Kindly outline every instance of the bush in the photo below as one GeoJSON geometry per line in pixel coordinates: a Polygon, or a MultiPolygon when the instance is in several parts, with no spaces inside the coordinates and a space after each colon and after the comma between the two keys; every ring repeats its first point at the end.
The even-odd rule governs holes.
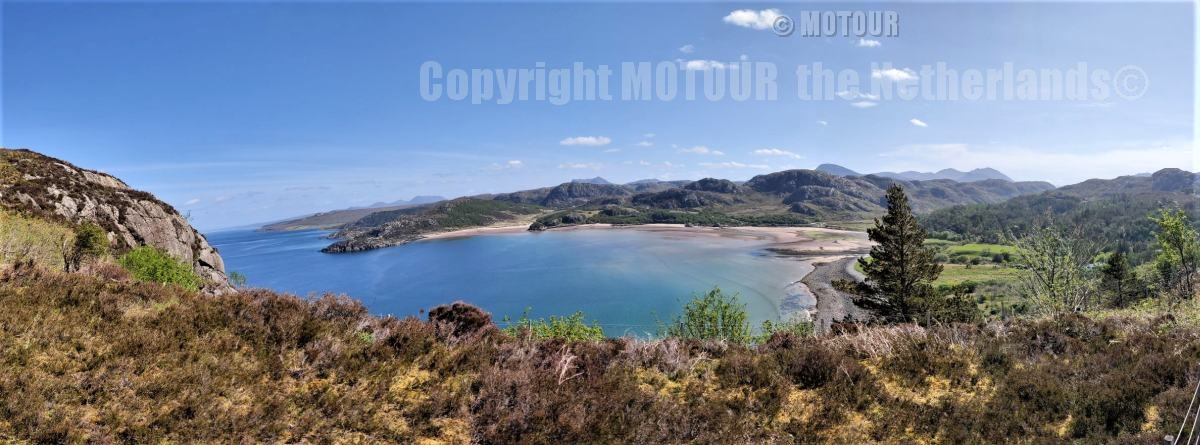
{"type": "Polygon", "coordinates": [[[191,290],[197,290],[201,282],[200,278],[195,274],[190,266],[172,257],[164,251],[151,246],[140,246],[121,256],[118,263],[131,273],[135,279],[142,281],[176,285],[191,290]]]}
{"type": "Polygon", "coordinates": [[[798,337],[808,337],[813,335],[814,331],[814,325],[811,321],[792,320],[777,322],[767,320],[762,323],[760,333],[757,339],[757,343],[764,343],[768,341],[777,334],[789,334],[798,337]]]}
{"type": "MultiPolygon", "coordinates": [[[[504,332],[516,337],[523,337],[530,336],[536,339],[559,339],[569,341],[598,341],[606,338],[602,328],[595,321],[589,326],[584,320],[584,313],[580,310],[569,316],[562,317],[550,315],[548,319],[531,320],[528,316],[528,309],[519,320],[505,328],[504,332]]],[[[510,322],[506,316],[504,322],[510,322]]]]}
{"type": "Polygon", "coordinates": [[[684,314],[676,319],[666,330],[666,335],[680,338],[724,340],[739,343],[748,343],[751,339],[745,306],[739,302],[737,296],[725,296],[719,288],[714,287],[711,291],[690,301],[684,308],[684,314]]]}
{"type": "Polygon", "coordinates": [[[109,241],[105,232],[101,227],[94,223],[90,222],[84,222],[76,231],[74,239],[71,266],[72,270],[77,269],[85,262],[101,257],[107,254],[109,245],[109,241]]]}

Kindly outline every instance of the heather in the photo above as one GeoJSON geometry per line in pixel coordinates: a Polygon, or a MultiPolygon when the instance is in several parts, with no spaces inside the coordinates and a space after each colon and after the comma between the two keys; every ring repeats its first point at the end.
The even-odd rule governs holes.
{"type": "Polygon", "coordinates": [[[212,297],[177,286],[54,272],[22,264],[3,275],[0,286],[0,438],[37,442],[262,441],[448,443],[678,443],[908,442],[979,443],[1019,442],[1148,443],[1176,431],[1197,380],[1198,337],[1192,302],[1175,307],[1178,318],[1149,311],[1112,311],[1095,317],[1073,314],[986,324],[862,326],[845,325],[835,334],[805,338],[783,331],[757,344],[671,338],[649,341],[624,338],[584,341],[505,334],[484,312],[464,303],[432,309],[427,319],[371,316],[355,299],[333,296],[304,299],[263,290],[245,290],[212,297]]]}

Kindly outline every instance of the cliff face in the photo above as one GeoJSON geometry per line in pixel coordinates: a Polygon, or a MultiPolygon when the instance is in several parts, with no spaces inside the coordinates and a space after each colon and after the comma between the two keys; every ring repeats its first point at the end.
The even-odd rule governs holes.
{"type": "Polygon", "coordinates": [[[206,282],[204,290],[216,292],[230,289],[221,257],[195,229],[174,208],[145,192],[132,189],[122,181],[110,175],[77,167],[66,162],[27,150],[0,149],[0,207],[49,219],[78,223],[89,221],[96,223],[106,231],[112,247],[119,250],[145,245],[154,246],[192,265],[194,271],[206,282]]]}

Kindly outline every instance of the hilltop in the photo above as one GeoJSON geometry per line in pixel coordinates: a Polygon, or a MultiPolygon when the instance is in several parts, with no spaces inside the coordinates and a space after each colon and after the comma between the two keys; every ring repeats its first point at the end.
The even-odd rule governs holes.
{"type": "Polygon", "coordinates": [[[121,180],[104,173],[75,166],[67,162],[27,150],[0,149],[0,210],[63,225],[69,230],[85,222],[97,224],[103,231],[112,249],[119,253],[140,246],[153,246],[188,264],[203,281],[205,288],[214,291],[227,290],[229,286],[221,257],[202,235],[189,224],[186,217],[149,193],[131,188],[121,180]]]}

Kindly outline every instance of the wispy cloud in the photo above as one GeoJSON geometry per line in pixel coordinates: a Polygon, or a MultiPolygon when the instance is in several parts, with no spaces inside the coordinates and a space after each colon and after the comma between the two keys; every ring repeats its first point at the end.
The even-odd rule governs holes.
{"type": "Polygon", "coordinates": [[[782,13],[777,9],[754,10],[750,9],[740,9],[731,12],[723,18],[723,22],[739,26],[759,30],[764,30],[771,29],[774,22],[782,13]]]}
{"type": "Polygon", "coordinates": [[[818,123],[816,124],[823,126],[828,126],[828,122],[824,120],[819,120],[815,122],[818,123]]]}
{"type": "Polygon", "coordinates": [[[718,150],[713,150],[706,146],[700,145],[688,148],[680,149],[678,153],[684,153],[704,155],[708,155],[721,156],[725,154],[718,150]]]}
{"type": "Polygon", "coordinates": [[[884,69],[873,69],[871,74],[872,78],[879,79],[884,79],[894,81],[903,81],[914,80],[918,78],[916,72],[907,68],[902,69],[892,68],[888,68],[884,69]]]}
{"type": "Polygon", "coordinates": [[[913,118],[908,121],[912,124],[912,125],[923,128],[928,127],[928,124],[923,121],[916,118],[913,118]]]}
{"type": "Polygon", "coordinates": [[[498,163],[494,163],[490,165],[487,169],[496,171],[503,170],[507,170],[518,169],[524,167],[523,161],[519,160],[510,160],[502,164],[498,163]]]}
{"type": "Polygon", "coordinates": [[[753,154],[761,156],[787,157],[794,159],[802,159],[805,157],[793,152],[776,148],[765,148],[763,149],[758,149],[753,151],[753,154]]]}
{"type": "Polygon", "coordinates": [[[878,40],[874,40],[870,39],[860,38],[855,45],[858,47],[878,47],[882,46],[882,42],[878,40]]]}
{"type": "Polygon", "coordinates": [[[200,200],[199,198],[192,198],[185,202],[185,205],[189,205],[188,206],[197,204],[201,201],[200,200]]]}
{"type": "Polygon", "coordinates": [[[748,168],[751,169],[759,169],[766,170],[770,168],[768,165],[762,164],[746,164],[734,161],[730,161],[726,162],[712,163],[708,162],[699,164],[700,166],[710,168],[744,169],[748,168]]]}
{"type": "Polygon", "coordinates": [[[679,50],[679,51],[686,54],[690,54],[695,52],[695,46],[691,44],[686,44],[677,49],[679,50]]]}
{"type": "Polygon", "coordinates": [[[835,93],[836,95],[844,100],[857,100],[859,99],[875,101],[879,99],[879,96],[867,93],[863,93],[858,91],[852,91],[846,90],[835,93]]]}
{"type": "Polygon", "coordinates": [[[566,146],[603,146],[611,143],[611,139],[604,136],[577,136],[575,137],[569,137],[560,141],[560,144],[566,146]]]}
{"type": "Polygon", "coordinates": [[[597,170],[601,168],[603,164],[595,163],[563,163],[558,166],[558,168],[563,169],[586,169],[597,170]]]}
{"type": "Polygon", "coordinates": [[[653,142],[647,141],[642,141],[638,142],[634,145],[641,147],[649,147],[654,145],[653,142]]]}
{"type": "Polygon", "coordinates": [[[849,105],[858,108],[870,108],[878,105],[878,103],[870,101],[857,101],[859,102],[854,102],[849,105]]]}

